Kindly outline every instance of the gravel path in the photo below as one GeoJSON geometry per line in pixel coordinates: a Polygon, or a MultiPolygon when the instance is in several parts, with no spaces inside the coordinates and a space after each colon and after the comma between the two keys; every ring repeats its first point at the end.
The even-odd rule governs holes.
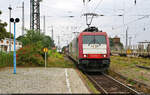
{"type": "Polygon", "coordinates": [[[13,73],[13,68],[6,68],[1,70],[0,71],[0,93],[89,93],[89,92],[78,75],[75,70],[71,69],[57,68],[45,68],[17,68],[17,73],[15,76],[13,73]],[[69,87],[68,85],[69,82],[69,87]],[[66,75],[67,73],[67,77],[66,75]],[[68,80],[68,84],[67,82],[68,80]]]}

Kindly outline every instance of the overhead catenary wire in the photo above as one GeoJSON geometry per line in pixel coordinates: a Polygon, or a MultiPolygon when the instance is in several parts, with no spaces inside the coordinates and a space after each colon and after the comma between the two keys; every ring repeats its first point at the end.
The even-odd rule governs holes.
{"type": "Polygon", "coordinates": [[[99,2],[93,10],[93,13],[96,11],[99,6],[103,1],[104,0],[100,0],[99,2]]]}
{"type": "MultiPolygon", "coordinates": [[[[94,13],[97,8],[99,5],[103,0],[100,0],[100,1],[93,10],[93,12],[88,12],[90,13],[86,12],[85,11],[84,15],[86,18],[86,26],[87,24],[89,28],[90,24],[91,26],[94,16],[96,16],[94,13]],[[91,16],[91,19],[89,24],[88,22],[88,17],[91,16]]],[[[88,4],[87,5],[88,7],[88,4]]]]}
{"type": "MultiPolygon", "coordinates": [[[[135,10],[136,12],[137,8],[139,5],[137,5],[137,1],[136,1],[136,6],[135,5],[125,9],[124,11],[125,14],[128,14],[132,12],[132,10],[135,10]]],[[[142,0],[141,1],[138,0],[138,2],[140,4],[140,7],[145,1],[143,3],[142,0]]],[[[145,2],[148,3],[148,0],[145,2]]],[[[126,0],[125,0],[126,1],[126,0]]],[[[125,3],[126,3],[126,2],[125,3]]],[[[149,10],[149,9],[148,10],[149,10]]]]}
{"type": "Polygon", "coordinates": [[[144,16],[139,18],[138,18],[129,22],[125,23],[125,24],[114,28],[114,30],[120,28],[124,26],[128,26],[127,25],[132,23],[143,19],[148,17],[150,16],[144,16]]]}

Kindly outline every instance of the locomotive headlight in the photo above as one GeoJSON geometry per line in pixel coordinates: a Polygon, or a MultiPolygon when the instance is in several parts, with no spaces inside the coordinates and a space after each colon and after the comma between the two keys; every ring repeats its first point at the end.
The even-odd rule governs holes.
{"type": "Polygon", "coordinates": [[[106,57],[106,55],[103,55],[103,57],[106,57]]]}
{"type": "Polygon", "coordinates": [[[84,54],[84,57],[86,57],[88,56],[84,54]]]}

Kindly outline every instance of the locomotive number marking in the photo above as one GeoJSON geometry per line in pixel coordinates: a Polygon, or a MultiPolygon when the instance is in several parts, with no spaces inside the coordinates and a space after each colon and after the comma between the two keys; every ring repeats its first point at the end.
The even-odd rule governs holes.
{"type": "Polygon", "coordinates": [[[92,48],[96,48],[100,46],[98,45],[92,44],[94,45],[91,45],[92,48]]]}

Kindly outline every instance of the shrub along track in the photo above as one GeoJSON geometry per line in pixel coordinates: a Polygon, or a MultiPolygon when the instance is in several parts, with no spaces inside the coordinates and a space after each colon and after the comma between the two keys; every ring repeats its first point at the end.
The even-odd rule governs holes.
{"type": "Polygon", "coordinates": [[[108,94],[140,94],[140,93],[129,87],[115,79],[108,75],[101,73],[103,74],[89,74],[85,73],[88,78],[92,81],[95,86],[101,93],[108,94]]]}

